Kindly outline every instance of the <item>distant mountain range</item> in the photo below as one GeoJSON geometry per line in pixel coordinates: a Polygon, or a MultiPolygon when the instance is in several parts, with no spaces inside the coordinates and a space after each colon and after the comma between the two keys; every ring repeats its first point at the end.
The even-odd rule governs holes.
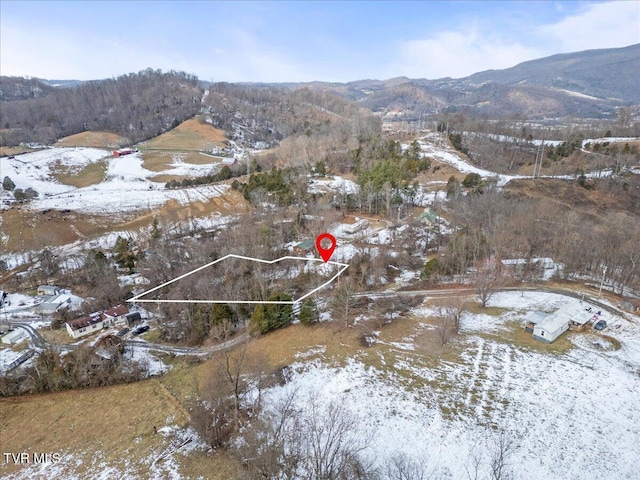
{"type": "Polygon", "coordinates": [[[594,50],[552,56],[525,62],[504,70],[489,70],[458,79],[447,78],[432,80],[401,77],[385,80],[362,80],[346,83],[319,82],[264,84],[253,83],[211,85],[187,74],[166,74],[150,69],[112,79],[85,82],[74,80],[41,80],[32,78],[0,77],[1,125],[0,144],[35,139],[39,140],[97,128],[125,134],[134,139],[143,139],[165,130],[178,121],[196,113],[203,105],[199,99],[204,88],[224,90],[226,85],[242,91],[280,90],[282,95],[288,90],[301,88],[335,94],[382,115],[401,115],[407,119],[440,112],[466,112],[473,115],[486,115],[493,118],[520,117],[531,120],[568,117],[613,118],[618,107],[640,105],[640,44],[622,48],[594,50]],[[166,117],[159,121],[153,116],[161,113],[166,117]]]}
{"type": "Polygon", "coordinates": [[[401,77],[383,81],[363,80],[341,84],[333,83],[315,82],[304,84],[311,88],[328,90],[346,97],[378,112],[401,112],[405,114],[423,114],[441,110],[456,111],[464,110],[472,113],[499,116],[521,115],[530,118],[577,116],[586,117],[605,117],[611,115],[617,106],[640,104],[640,44],[622,48],[593,50],[567,54],[561,54],[525,62],[504,70],[489,70],[459,79],[448,78],[432,80],[401,77]]]}

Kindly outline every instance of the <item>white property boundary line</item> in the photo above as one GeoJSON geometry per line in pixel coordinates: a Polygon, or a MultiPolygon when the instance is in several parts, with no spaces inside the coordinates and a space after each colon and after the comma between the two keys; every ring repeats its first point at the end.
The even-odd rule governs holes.
{"type": "Polygon", "coordinates": [[[328,285],[338,278],[350,265],[331,261],[325,262],[321,259],[302,257],[285,256],[271,261],[250,257],[233,254],[228,255],[193,270],[176,278],[137,295],[128,300],[129,303],[190,303],[194,304],[199,303],[244,304],[288,304],[293,305],[303,300],[317,291],[328,285]],[[211,266],[228,258],[235,258],[267,264],[272,264],[277,263],[283,260],[298,260],[320,262],[327,264],[337,265],[342,267],[331,279],[297,299],[290,301],[261,301],[239,300],[235,301],[231,300],[182,300],[142,299],[142,297],[211,266]]]}

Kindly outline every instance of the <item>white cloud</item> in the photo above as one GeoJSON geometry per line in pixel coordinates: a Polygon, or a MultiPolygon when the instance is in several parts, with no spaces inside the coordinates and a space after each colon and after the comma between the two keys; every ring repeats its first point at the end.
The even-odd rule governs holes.
{"type": "Polygon", "coordinates": [[[480,34],[475,26],[461,31],[452,31],[440,32],[429,38],[420,40],[414,40],[403,43],[400,48],[400,62],[391,66],[391,70],[396,71],[394,75],[405,75],[411,77],[422,77],[432,79],[446,77],[460,78],[483,70],[508,68],[518,63],[538,57],[541,52],[536,48],[528,47],[518,42],[504,40],[495,36],[480,34]]]}
{"type": "Polygon", "coordinates": [[[390,64],[387,69],[388,77],[403,75],[414,78],[421,77],[432,79],[447,77],[460,78],[484,70],[509,68],[521,62],[555,54],[594,49],[623,47],[640,42],[640,1],[623,1],[606,3],[576,4],[575,13],[567,15],[566,9],[557,13],[565,17],[558,22],[538,26],[529,24],[523,19],[519,29],[512,31],[498,24],[474,23],[461,26],[453,30],[437,32],[425,38],[406,41],[399,45],[397,56],[398,60],[390,64]]]}
{"type": "Polygon", "coordinates": [[[555,53],[562,53],[594,49],[623,47],[633,44],[640,43],[640,1],[628,1],[588,4],[575,14],[571,15],[556,23],[539,27],[536,32],[545,42],[552,44],[555,53]]]}
{"type": "Polygon", "coordinates": [[[223,40],[218,41],[212,48],[207,58],[194,58],[194,63],[198,65],[198,70],[203,78],[230,81],[248,81],[267,82],[290,81],[294,79],[304,79],[308,74],[290,56],[261,40],[244,29],[236,28],[226,28],[223,40]]]}

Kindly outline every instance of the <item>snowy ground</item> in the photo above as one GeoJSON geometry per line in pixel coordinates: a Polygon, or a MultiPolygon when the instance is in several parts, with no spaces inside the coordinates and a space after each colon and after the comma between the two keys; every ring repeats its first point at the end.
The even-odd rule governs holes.
{"type": "MultiPolygon", "coordinates": [[[[168,169],[162,172],[153,172],[144,168],[141,156],[137,153],[121,157],[112,157],[109,151],[91,148],[48,148],[40,151],[17,156],[13,159],[2,159],[1,176],[9,176],[19,189],[33,188],[39,193],[39,197],[31,202],[31,207],[36,210],[54,209],[68,209],[86,213],[105,213],[124,212],[156,207],[173,198],[184,205],[196,200],[207,201],[212,197],[220,196],[228,190],[229,186],[207,185],[184,189],[166,190],[163,183],[153,182],[149,178],[160,174],[194,176],[203,175],[218,167],[212,165],[194,165],[183,162],[179,154],[174,156],[173,163],[168,169]],[[106,179],[101,183],[83,188],[77,188],[59,183],[51,176],[57,165],[78,171],[90,164],[101,160],[107,161],[106,179]]],[[[2,191],[0,195],[0,200],[12,199],[11,193],[2,191]]]]}
{"type": "MultiPolygon", "coordinates": [[[[459,155],[456,151],[435,142],[432,135],[428,135],[419,140],[423,154],[429,157],[452,166],[462,173],[477,173],[483,178],[496,178],[498,186],[503,186],[510,181],[516,179],[521,179],[534,178],[533,176],[519,175],[512,175],[498,174],[494,172],[474,166],[459,155]]],[[[604,170],[587,173],[586,176],[590,178],[611,176],[611,170],[604,170]]],[[[571,180],[576,178],[574,175],[564,175],[554,176],[542,175],[541,178],[555,178],[571,180]]],[[[614,141],[637,140],[632,138],[628,139],[590,139],[583,142],[585,144],[589,141],[599,143],[608,140],[614,141]]]]}
{"type": "Polygon", "coordinates": [[[473,458],[478,456],[481,478],[488,477],[490,457],[495,451],[501,431],[516,447],[507,458],[514,479],[566,479],[637,478],[640,462],[637,447],[640,442],[640,412],[637,407],[640,390],[640,329],[638,324],[606,313],[605,317],[610,326],[604,333],[615,337],[622,345],[619,351],[602,335],[593,332],[568,334],[576,347],[561,355],[528,349],[480,335],[486,332],[497,334],[522,319],[524,312],[536,309],[551,310],[566,303],[579,301],[552,294],[518,292],[497,294],[489,304],[509,310],[500,316],[467,315],[463,318],[464,346],[459,362],[440,362],[434,367],[422,361],[422,356],[412,343],[395,343],[396,362],[378,369],[367,367],[354,356],[345,367],[338,368],[317,362],[296,364],[294,376],[287,385],[269,390],[267,397],[271,406],[294,390],[301,403],[315,397],[322,402],[339,402],[358,420],[360,441],[371,439],[364,457],[383,470],[387,461],[401,454],[424,466],[426,473],[454,479],[467,478],[467,468],[472,469],[473,458]]]}

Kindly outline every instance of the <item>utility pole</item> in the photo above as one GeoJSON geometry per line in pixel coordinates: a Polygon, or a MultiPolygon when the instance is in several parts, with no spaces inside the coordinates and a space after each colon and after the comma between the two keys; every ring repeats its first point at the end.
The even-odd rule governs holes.
{"type": "Polygon", "coordinates": [[[598,298],[600,298],[606,273],[608,265],[607,267],[606,264],[603,270],[603,273],[600,286],[599,289],[598,298]]]}

